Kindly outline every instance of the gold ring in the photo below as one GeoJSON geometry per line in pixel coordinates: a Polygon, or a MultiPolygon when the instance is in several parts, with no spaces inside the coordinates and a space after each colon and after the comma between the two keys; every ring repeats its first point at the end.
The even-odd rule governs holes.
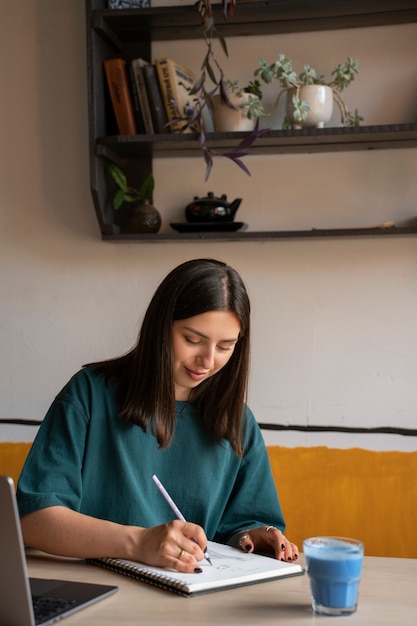
{"type": "Polygon", "coordinates": [[[242,547],[242,544],[243,540],[247,539],[251,539],[250,538],[248,534],[245,534],[241,535],[241,536],[239,540],[239,546],[242,547]]]}
{"type": "Polygon", "coordinates": [[[181,549],[178,557],[178,560],[180,560],[185,551],[183,550],[185,549],[181,549]]]}

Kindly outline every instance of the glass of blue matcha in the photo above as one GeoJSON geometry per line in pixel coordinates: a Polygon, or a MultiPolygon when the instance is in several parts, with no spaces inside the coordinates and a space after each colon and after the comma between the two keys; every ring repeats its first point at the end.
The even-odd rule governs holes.
{"type": "Polygon", "coordinates": [[[309,576],[313,609],[316,613],[330,615],[346,615],[354,613],[357,609],[359,585],[361,576],[364,548],[363,542],[355,539],[339,537],[324,537],[307,538],[303,542],[303,550],[305,558],[306,570],[309,576]]]}

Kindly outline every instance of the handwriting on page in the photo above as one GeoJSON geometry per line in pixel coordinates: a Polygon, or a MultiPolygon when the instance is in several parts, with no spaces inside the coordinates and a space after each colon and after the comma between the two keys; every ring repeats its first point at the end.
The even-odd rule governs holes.
{"type": "MultiPolygon", "coordinates": [[[[239,553],[231,555],[229,553],[226,558],[223,553],[218,552],[210,550],[210,555],[213,567],[218,570],[227,571],[231,573],[238,572],[242,571],[242,568],[248,560],[248,555],[244,554],[240,555],[239,553]]],[[[200,565],[204,568],[209,567],[208,565],[201,561],[200,565]]]]}

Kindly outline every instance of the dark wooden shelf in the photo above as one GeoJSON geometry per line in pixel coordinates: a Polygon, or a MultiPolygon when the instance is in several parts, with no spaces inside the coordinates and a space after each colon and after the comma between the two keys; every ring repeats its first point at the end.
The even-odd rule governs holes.
{"type": "Polygon", "coordinates": [[[341,237],[377,237],[413,235],[417,234],[417,227],[399,227],[385,228],[378,227],[374,228],[356,228],[299,230],[281,231],[257,231],[176,233],[142,234],[110,233],[102,236],[103,240],[116,242],[137,241],[144,243],[172,242],[187,241],[208,241],[213,242],[236,241],[264,241],[280,239],[317,239],[341,237]]]}
{"type": "MultiPolygon", "coordinates": [[[[114,56],[150,58],[152,41],[202,39],[199,14],[195,6],[152,7],[145,9],[109,10],[106,0],[86,0],[89,92],[90,168],[90,187],[103,240],[108,241],[167,242],[196,241],[236,241],[365,236],[416,235],[417,228],[367,229],[331,229],[259,232],[251,231],[196,233],[163,233],[152,235],[121,234],[114,223],[115,215],[109,197],[106,163],[109,159],[123,165],[126,160],[133,171],[145,174],[152,170],[152,158],[201,156],[197,135],[181,135],[171,134],[126,136],[110,135],[115,131],[103,73],[103,60],[114,56]]],[[[261,0],[238,2],[234,18],[223,19],[221,5],[213,5],[216,30],[224,37],[249,36],[375,26],[417,22],[417,0],[261,0]]],[[[250,149],[250,154],[315,153],[360,150],[373,150],[417,147],[417,119],[416,123],[340,128],[308,129],[286,131],[271,130],[257,139],[250,149]]],[[[221,152],[234,148],[248,133],[209,133],[206,145],[214,150],[221,152]]]]}
{"type": "MultiPolygon", "coordinates": [[[[335,0],[331,1],[305,0],[262,0],[255,2],[239,2],[233,18],[223,19],[221,5],[213,5],[213,12],[217,31],[224,36],[247,36],[311,31],[405,23],[417,21],[417,3],[413,0],[335,0]]],[[[194,39],[201,37],[200,18],[197,9],[190,6],[169,7],[128,10],[107,10],[97,11],[94,15],[93,27],[104,37],[112,38],[117,33],[114,42],[134,42],[141,38],[159,41],[194,39]]]]}
{"type": "MultiPolygon", "coordinates": [[[[272,130],[257,139],[250,149],[250,154],[263,153],[303,153],[337,151],[383,149],[417,147],[417,122],[407,124],[379,125],[370,126],[326,128],[322,129],[308,128],[297,130],[272,130]]],[[[186,156],[193,156],[201,154],[197,135],[185,134],[161,134],[159,135],[137,135],[133,136],[121,135],[100,138],[97,140],[98,154],[104,157],[106,147],[122,158],[131,158],[142,156],[145,148],[155,157],[186,156]]],[[[226,150],[237,146],[240,140],[250,134],[242,132],[232,132],[228,133],[207,133],[207,147],[218,150],[226,150]]]]}

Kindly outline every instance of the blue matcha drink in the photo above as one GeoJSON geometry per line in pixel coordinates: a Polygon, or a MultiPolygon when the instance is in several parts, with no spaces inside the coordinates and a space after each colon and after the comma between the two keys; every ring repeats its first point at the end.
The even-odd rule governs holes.
{"type": "Polygon", "coordinates": [[[313,608],[316,612],[335,615],[350,613],[356,611],[363,556],[363,544],[355,540],[332,537],[316,537],[304,541],[303,546],[307,570],[310,580],[311,591],[313,600],[313,608]]]}

